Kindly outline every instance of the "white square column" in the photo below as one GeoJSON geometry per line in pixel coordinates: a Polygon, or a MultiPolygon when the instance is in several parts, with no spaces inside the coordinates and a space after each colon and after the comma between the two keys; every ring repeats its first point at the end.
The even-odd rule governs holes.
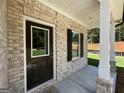
{"type": "Polygon", "coordinates": [[[110,80],[110,22],[111,18],[110,13],[110,0],[101,0],[100,5],[100,59],[98,73],[98,77],[101,78],[105,79],[106,80],[110,80]]]}
{"type": "Polygon", "coordinates": [[[111,79],[110,64],[110,49],[111,33],[111,29],[110,29],[111,27],[110,22],[111,18],[110,11],[110,0],[100,0],[100,60],[98,70],[98,77],[96,79],[96,89],[97,93],[112,93],[112,88],[113,84],[111,79]]]}

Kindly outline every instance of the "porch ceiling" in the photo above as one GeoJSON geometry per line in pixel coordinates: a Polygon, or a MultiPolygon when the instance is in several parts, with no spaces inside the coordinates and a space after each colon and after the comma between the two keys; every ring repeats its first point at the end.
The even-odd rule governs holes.
{"type": "Polygon", "coordinates": [[[122,12],[123,14],[123,8],[124,0],[112,0],[112,5],[111,3],[112,11],[112,12],[114,20],[118,20],[122,19],[122,14],[123,16],[122,12]]]}
{"type": "MultiPolygon", "coordinates": [[[[83,24],[88,27],[88,29],[92,28],[99,27],[100,21],[100,4],[99,0],[75,0],[77,1],[73,0],[39,0],[39,1],[52,8],[65,15],[82,24],[83,24]]],[[[122,9],[123,4],[123,0],[112,0],[112,8],[113,16],[114,20],[117,20],[122,18],[122,13],[123,7],[122,9]]]]}

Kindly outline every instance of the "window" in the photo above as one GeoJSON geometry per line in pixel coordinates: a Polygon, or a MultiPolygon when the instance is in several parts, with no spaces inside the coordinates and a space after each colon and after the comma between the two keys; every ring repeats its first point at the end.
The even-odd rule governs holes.
{"type": "Polygon", "coordinates": [[[31,57],[38,57],[45,56],[49,55],[49,38],[48,40],[49,36],[49,30],[44,28],[33,26],[31,26],[31,57]]]}
{"type": "Polygon", "coordinates": [[[82,57],[84,56],[84,34],[82,33],[78,34],[80,33],[72,32],[72,30],[71,29],[67,29],[67,61],[69,62],[73,59],[71,58],[82,57]]]}
{"type": "Polygon", "coordinates": [[[72,32],[72,58],[79,57],[79,34],[75,32],[72,32]]]}

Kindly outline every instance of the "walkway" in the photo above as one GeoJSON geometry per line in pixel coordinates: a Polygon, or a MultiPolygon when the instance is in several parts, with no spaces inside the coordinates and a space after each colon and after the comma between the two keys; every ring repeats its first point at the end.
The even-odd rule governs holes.
{"type": "Polygon", "coordinates": [[[53,86],[48,89],[44,92],[42,93],[96,93],[96,81],[97,71],[97,67],[91,66],[87,65],[89,66],[87,66],[83,68],[71,75],[67,78],[60,82],[59,82],[53,86]]]}

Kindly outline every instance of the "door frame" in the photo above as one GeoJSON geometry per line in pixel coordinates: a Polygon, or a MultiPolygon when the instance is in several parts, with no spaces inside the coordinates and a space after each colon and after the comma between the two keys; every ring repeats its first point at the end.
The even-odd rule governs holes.
{"type": "Polygon", "coordinates": [[[57,78],[56,69],[57,68],[56,65],[56,32],[55,34],[56,30],[55,32],[55,26],[57,25],[49,23],[45,21],[43,21],[39,19],[34,18],[27,16],[24,15],[23,18],[23,38],[24,46],[23,44],[24,52],[24,89],[25,87],[24,91],[25,93],[29,93],[40,88],[44,88],[43,87],[51,84],[55,82],[57,78]],[[53,79],[50,80],[45,82],[46,83],[41,84],[36,87],[32,88],[31,90],[27,90],[27,77],[26,62],[26,20],[34,22],[41,24],[46,25],[53,27],[53,55],[54,53],[53,58],[53,79]]]}

